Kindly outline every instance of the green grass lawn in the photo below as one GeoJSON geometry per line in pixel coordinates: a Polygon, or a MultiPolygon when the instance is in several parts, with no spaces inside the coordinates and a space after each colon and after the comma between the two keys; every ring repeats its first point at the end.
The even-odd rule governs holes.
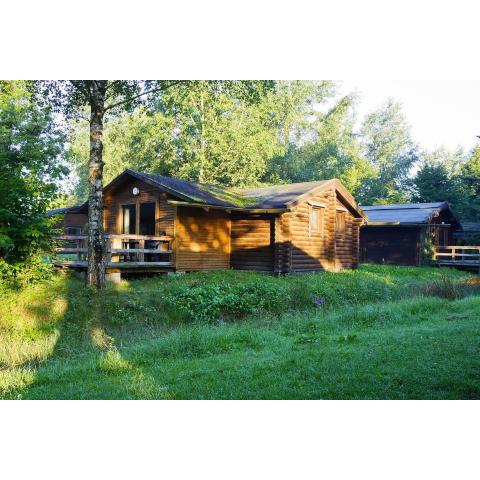
{"type": "Polygon", "coordinates": [[[480,299],[477,276],[453,270],[375,266],[363,266],[355,271],[282,277],[231,271],[125,281],[100,293],[84,288],[80,282],[65,276],[15,292],[3,291],[0,306],[0,398],[62,399],[66,398],[253,399],[323,398],[356,399],[383,398],[480,398],[480,299]]]}

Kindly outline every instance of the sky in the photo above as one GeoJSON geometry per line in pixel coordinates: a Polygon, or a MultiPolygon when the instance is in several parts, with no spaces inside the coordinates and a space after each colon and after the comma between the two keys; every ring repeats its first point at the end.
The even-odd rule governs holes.
{"type": "Polygon", "coordinates": [[[341,94],[356,92],[360,95],[356,108],[359,124],[364,116],[381,105],[390,97],[400,102],[404,113],[412,128],[413,139],[422,147],[431,150],[441,146],[453,150],[460,146],[466,151],[472,148],[478,141],[476,135],[480,135],[480,80],[456,80],[386,81],[388,80],[376,81],[364,80],[360,81],[341,81],[341,94]]]}

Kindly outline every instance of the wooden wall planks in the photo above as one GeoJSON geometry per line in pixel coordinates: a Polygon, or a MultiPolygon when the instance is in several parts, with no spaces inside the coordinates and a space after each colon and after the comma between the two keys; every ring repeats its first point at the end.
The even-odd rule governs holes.
{"type": "Polygon", "coordinates": [[[200,208],[178,207],[175,228],[176,270],[181,271],[226,269],[230,268],[230,232],[231,228],[230,215],[224,211],[211,209],[208,212],[200,208]]]}

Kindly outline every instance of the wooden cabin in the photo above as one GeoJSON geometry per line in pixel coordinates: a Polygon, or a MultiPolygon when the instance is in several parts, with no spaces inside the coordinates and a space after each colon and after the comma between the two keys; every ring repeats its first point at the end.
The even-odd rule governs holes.
{"type": "Polygon", "coordinates": [[[367,221],[361,229],[360,236],[360,258],[362,263],[396,264],[401,265],[420,265],[428,261],[436,247],[453,245],[453,234],[460,227],[447,202],[436,202],[434,203],[400,204],[360,206],[367,216],[367,221]]]}
{"type": "Polygon", "coordinates": [[[47,216],[51,217],[55,216],[59,216],[60,220],[56,225],[57,228],[63,229],[66,235],[80,235],[84,232],[88,219],[87,212],[79,206],[72,206],[74,207],[69,207],[54,209],[47,212],[47,216]]]}
{"type": "MultiPolygon", "coordinates": [[[[231,268],[276,273],[312,272],[356,267],[358,263],[360,227],[365,217],[348,191],[336,179],[312,182],[243,189],[226,188],[126,170],[104,188],[104,227],[110,242],[110,271],[128,272],[147,271],[171,271],[182,272],[231,268]]],[[[59,262],[58,265],[85,268],[86,237],[82,236],[83,244],[77,243],[77,248],[58,248],[63,253],[72,253],[78,249],[77,261],[59,262]]],[[[77,222],[78,215],[87,215],[88,204],[64,212],[64,225],[77,222]]],[[[65,241],[76,241],[71,234],[65,241]]]]}

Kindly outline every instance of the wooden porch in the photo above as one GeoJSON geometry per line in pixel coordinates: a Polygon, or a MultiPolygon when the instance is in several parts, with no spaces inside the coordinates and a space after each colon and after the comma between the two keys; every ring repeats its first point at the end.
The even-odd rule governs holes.
{"type": "MultiPolygon", "coordinates": [[[[107,262],[107,273],[154,273],[172,271],[174,267],[172,246],[173,238],[168,236],[160,236],[125,234],[106,234],[108,258],[107,262]]],[[[84,235],[61,235],[54,238],[58,245],[55,249],[56,254],[64,258],[56,258],[53,265],[63,268],[69,268],[81,271],[87,269],[87,245],[88,237],[84,235]]]]}
{"type": "Polygon", "coordinates": [[[480,246],[437,246],[434,251],[433,260],[437,265],[446,266],[455,266],[477,268],[480,270],[480,246]]]}

